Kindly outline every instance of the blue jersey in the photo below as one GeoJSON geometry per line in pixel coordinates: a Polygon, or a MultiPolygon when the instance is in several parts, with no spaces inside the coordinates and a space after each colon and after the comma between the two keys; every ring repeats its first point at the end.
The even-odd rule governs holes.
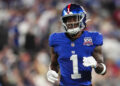
{"type": "Polygon", "coordinates": [[[79,86],[84,85],[86,86],[91,84],[91,74],[92,68],[90,67],[84,67],[83,64],[83,57],[93,56],[92,55],[93,51],[96,46],[101,46],[103,43],[103,38],[101,34],[97,32],[92,32],[84,31],[80,37],[73,41],[68,38],[65,33],[55,33],[51,34],[51,35],[49,39],[49,45],[52,47],[54,47],[54,51],[58,54],[58,60],[57,58],[60,68],[60,74],[61,72],[60,81],[60,86],[79,86]]]}

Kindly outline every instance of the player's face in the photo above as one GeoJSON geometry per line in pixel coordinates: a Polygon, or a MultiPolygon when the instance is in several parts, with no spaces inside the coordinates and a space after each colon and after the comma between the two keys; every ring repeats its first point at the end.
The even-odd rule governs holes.
{"type": "Polygon", "coordinates": [[[66,23],[67,29],[73,29],[79,27],[79,24],[77,16],[68,16],[70,17],[65,17],[64,20],[65,25],[66,23]]]}

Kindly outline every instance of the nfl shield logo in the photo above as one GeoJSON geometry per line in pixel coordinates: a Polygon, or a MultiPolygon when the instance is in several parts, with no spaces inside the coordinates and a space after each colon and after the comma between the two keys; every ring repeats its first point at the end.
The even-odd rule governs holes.
{"type": "Polygon", "coordinates": [[[86,37],[85,36],[83,45],[89,46],[93,45],[92,38],[90,37],[86,37]]]}

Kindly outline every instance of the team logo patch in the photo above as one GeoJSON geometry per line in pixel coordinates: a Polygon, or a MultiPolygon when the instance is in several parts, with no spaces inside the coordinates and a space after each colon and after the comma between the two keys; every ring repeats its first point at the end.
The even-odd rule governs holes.
{"type": "Polygon", "coordinates": [[[85,36],[83,45],[89,46],[93,45],[92,38],[90,37],[86,37],[85,36]]]}
{"type": "Polygon", "coordinates": [[[74,47],[76,45],[73,43],[71,43],[71,46],[74,47]]]}

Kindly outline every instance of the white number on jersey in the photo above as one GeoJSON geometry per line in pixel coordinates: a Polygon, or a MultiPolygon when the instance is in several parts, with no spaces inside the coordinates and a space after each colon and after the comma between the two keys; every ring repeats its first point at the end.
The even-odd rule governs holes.
{"type": "Polygon", "coordinates": [[[73,63],[73,74],[71,74],[71,78],[73,79],[77,79],[81,78],[81,74],[78,73],[78,57],[75,53],[75,55],[73,55],[70,57],[70,61],[71,59],[73,63]]]}

